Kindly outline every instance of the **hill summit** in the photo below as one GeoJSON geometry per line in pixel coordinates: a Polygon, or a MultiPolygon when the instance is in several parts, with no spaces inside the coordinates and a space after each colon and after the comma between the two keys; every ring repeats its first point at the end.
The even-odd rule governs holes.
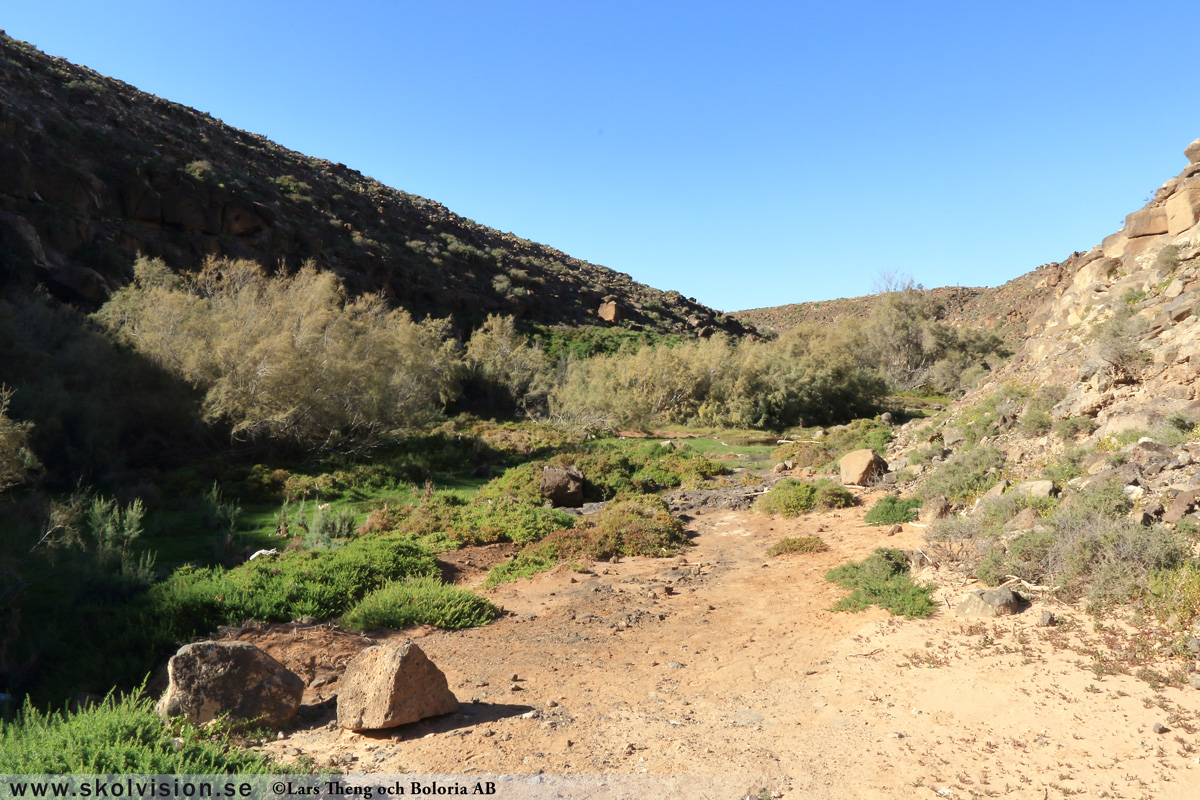
{"type": "Polygon", "coordinates": [[[62,299],[96,306],[132,277],[131,266],[137,254],[159,257],[175,270],[195,269],[208,257],[247,259],[292,271],[307,262],[337,274],[352,294],[378,292],[416,315],[452,316],[460,332],[477,327],[488,313],[512,315],[531,325],[602,325],[665,334],[745,333],[744,324],[673,291],[658,291],[620,273],[456,215],[438,203],[384,185],[343,164],[307,157],[258,135],[238,130],[207,114],[140,91],[127,84],[47,54],[0,33],[0,283],[9,287],[43,285],[62,299]]]}

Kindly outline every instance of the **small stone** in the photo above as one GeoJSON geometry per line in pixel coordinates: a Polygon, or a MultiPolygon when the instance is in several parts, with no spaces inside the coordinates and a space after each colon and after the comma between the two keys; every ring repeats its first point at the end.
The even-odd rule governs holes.
{"type": "Polygon", "coordinates": [[[812,675],[817,674],[817,670],[816,670],[808,669],[810,670],[806,670],[804,674],[807,675],[812,675]]]}
{"type": "Polygon", "coordinates": [[[897,732],[893,732],[888,734],[889,738],[897,739],[901,739],[905,738],[905,734],[897,732]]]}
{"type": "Polygon", "coordinates": [[[509,688],[510,692],[517,692],[523,690],[519,685],[514,683],[515,684],[511,684],[509,688]]]}
{"type": "Polygon", "coordinates": [[[1189,677],[1189,683],[1191,687],[1200,690],[1200,673],[1192,673],[1189,677]]]}
{"type": "Polygon", "coordinates": [[[1168,727],[1157,721],[1152,728],[1153,732],[1157,734],[1164,734],[1169,732],[1170,730],[1168,727]]]}
{"type": "Polygon", "coordinates": [[[516,681],[520,680],[519,675],[514,673],[511,677],[510,680],[512,681],[516,681]]]}
{"type": "Polygon", "coordinates": [[[899,534],[903,532],[903,526],[897,523],[892,525],[887,532],[887,536],[893,536],[899,534]]]}
{"type": "Polygon", "coordinates": [[[557,701],[553,700],[549,700],[547,704],[548,707],[553,708],[557,707],[559,705],[557,701]]]}
{"type": "Polygon", "coordinates": [[[1054,626],[1057,621],[1055,615],[1050,611],[1044,611],[1039,621],[1039,626],[1045,627],[1054,626]]]}
{"type": "Polygon", "coordinates": [[[683,663],[676,661],[672,661],[667,664],[667,668],[672,669],[680,669],[684,667],[683,663]]]}

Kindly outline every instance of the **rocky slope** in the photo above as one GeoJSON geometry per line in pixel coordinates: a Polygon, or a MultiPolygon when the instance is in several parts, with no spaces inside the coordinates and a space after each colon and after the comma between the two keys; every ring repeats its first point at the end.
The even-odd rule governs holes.
{"type": "Polygon", "coordinates": [[[1023,341],[1010,363],[936,419],[912,422],[900,429],[891,454],[895,464],[933,441],[954,449],[965,425],[984,425],[982,442],[1004,451],[1011,473],[1028,478],[1068,453],[1093,453],[1078,466],[1086,476],[1104,473],[1119,476],[1156,516],[1176,505],[1183,515],[1193,508],[1198,482],[1194,461],[1200,461],[1193,426],[1200,422],[1200,143],[1199,139],[1184,150],[1189,163],[1177,177],[1168,180],[1145,207],[1127,216],[1124,227],[1093,248],[1049,269],[1029,288],[1029,296],[1043,298],[1028,316],[1023,341]],[[1036,413],[1029,403],[1001,397],[1013,386],[1054,399],[1046,422],[1071,422],[1054,430],[1021,422],[1036,413]],[[1135,440],[1147,436],[1163,447],[1151,447],[1135,440]]]}
{"type": "Polygon", "coordinates": [[[531,323],[616,325],[661,333],[744,332],[743,324],[678,294],[652,289],[622,274],[457,216],[435,202],[387,187],[347,166],[308,157],[203,114],[42,52],[0,33],[0,287],[43,285],[62,299],[96,305],[131,276],[131,265],[138,252],[161,257],[175,269],[193,268],[210,256],[244,258],[292,269],[309,260],[340,275],[351,292],[380,292],[419,315],[453,316],[462,330],[478,324],[488,312],[510,313],[531,323]]]}

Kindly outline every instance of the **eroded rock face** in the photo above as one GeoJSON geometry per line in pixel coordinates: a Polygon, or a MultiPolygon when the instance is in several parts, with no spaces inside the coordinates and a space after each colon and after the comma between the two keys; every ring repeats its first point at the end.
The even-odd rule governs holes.
{"type": "Polygon", "coordinates": [[[249,643],[204,641],[185,645],[168,662],[169,687],[156,706],[158,713],[165,717],[181,716],[194,724],[202,724],[225,714],[235,719],[253,721],[271,727],[280,727],[290,722],[299,710],[304,687],[303,680],[266,653],[249,643]]]}
{"type": "Polygon", "coordinates": [[[446,677],[412,641],[406,641],[396,644],[367,648],[349,662],[340,684],[337,703],[338,725],[347,730],[369,730],[395,727],[429,717],[452,713],[458,710],[460,704],[449,689],[446,677]]]}
{"type": "Polygon", "coordinates": [[[540,486],[541,494],[555,506],[578,507],[583,504],[583,496],[584,474],[576,467],[557,468],[548,466],[543,468],[540,486]]]}
{"type": "Polygon", "coordinates": [[[888,463],[871,449],[863,449],[849,453],[839,461],[840,474],[842,483],[861,486],[872,483],[885,474],[888,469],[888,463]]]}

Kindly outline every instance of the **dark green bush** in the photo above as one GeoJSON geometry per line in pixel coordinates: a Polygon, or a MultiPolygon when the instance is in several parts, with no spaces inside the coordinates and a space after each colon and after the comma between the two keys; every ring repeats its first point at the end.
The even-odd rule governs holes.
{"type": "Polygon", "coordinates": [[[922,500],[918,498],[908,498],[902,499],[898,496],[889,494],[880,498],[864,517],[864,522],[871,525],[889,525],[910,522],[922,504],[922,500]]]}
{"type": "Polygon", "coordinates": [[[409,579],[389,584],[367,595],[341,618],[342,626],[352,630],[372,630],[380,628],[399,629],[409,625],[426,624],[449,630],[485,625],[495,619],[499,611],[491,602],[469,591],[444,584],[440,580],[425,577],[409,579]]]}

